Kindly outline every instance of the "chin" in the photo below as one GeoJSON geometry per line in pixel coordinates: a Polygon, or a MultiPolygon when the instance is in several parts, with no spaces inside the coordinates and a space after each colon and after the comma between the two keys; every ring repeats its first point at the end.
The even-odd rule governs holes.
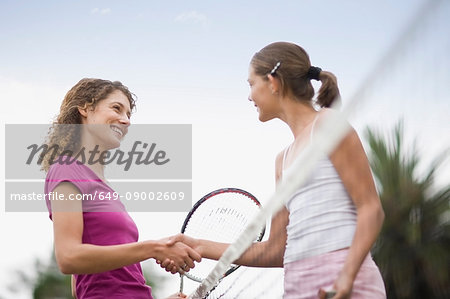
{"type": "Polygon", "coordinates": [[[273,117],[268,117],[260,114],[259,117],[259,121],[264,122],[266,122],[273,119],[273,117]]]}
{"type": "Polygon", "coordinates": [[[121,144],[121,140],[120,140],[115,136],[108,136],[108,138],[103,139],[103,148],[107,151],[114,149],[119,148],[121,144]]]}
{"type": "Polygon", "coordinates": [[[121,141],[119,140],[113,140],[112,142],[108,144],[108,148],[107,150],[115,149],[120,147],[121,143],[121,141]]]}
{"type": "Polygon", "coordinates": [[[114,133],[112,133],[112,134],[108,136],[107,142],[107,146],[108,150],[115,149],[115,148],[119,148],[123,139],[126,136],[124,135],[119,137],[114,133]]]}

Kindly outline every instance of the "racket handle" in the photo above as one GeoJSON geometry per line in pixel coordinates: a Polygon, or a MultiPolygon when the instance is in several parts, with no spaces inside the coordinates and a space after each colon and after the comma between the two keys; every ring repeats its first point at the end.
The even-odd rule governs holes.
{"type": "Polygon", "coordinates": [[[183,281],[184,275],[182,274],[180,274],[180,290],[179,288],[180,293],[183,293],[184,283],[184,279],[183,281]]]}

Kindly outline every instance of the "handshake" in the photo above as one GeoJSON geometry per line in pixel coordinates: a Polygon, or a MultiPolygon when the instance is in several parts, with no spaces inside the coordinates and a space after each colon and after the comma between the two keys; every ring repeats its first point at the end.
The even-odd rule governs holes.
{"type": "Polygon", "coordinates": [[[178,273],[183,274],[189,271],[195,267],[194,262],[200,262],[202,258],[202,252],[201,241],[187,236],[183,234],[178,234],[161,240],[160,241],[163,245],[163,249],[155,257],[156,262],[165,270],[173,274],[178,273]]]}
{"type": "MultiPolygon", "coordinates": [[[[155,259],[160,266],[168,272],[173,274],[178,273],[183,274],[189,271],[195,267],[195,262],[201,262],[202,256],[202,248],[200,245],[202,241],[187,236],[183,234],[177,234],[177,235],[160,240],[161,243],[165,249],[155,259]]],[[[167,299],[188,298],[180,289],[180,292],[170,295],[167,299]]]]}

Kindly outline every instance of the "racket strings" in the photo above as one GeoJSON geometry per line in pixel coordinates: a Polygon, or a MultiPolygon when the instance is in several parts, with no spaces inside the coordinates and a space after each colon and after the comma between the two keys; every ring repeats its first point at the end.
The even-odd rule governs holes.
{"type": "MultiPolygon", "coordinates": [[[[201,203],[192,214],[184,228],[183,234],[199,239],[204,239],[224,243],[231,243],[235,241],[241,233],[247,226],[250,220],[256,215],[259,210],[259,206],[254,199],[242,193],[234,192],[222,192],[214,195],[201,203]]],[[[205,259],[189,272],[186,276],[197,281],[203,280],[212,269],[217,262],[205,259]]],[[[232,268],[237,266],[231,265],[232,268]]]]}

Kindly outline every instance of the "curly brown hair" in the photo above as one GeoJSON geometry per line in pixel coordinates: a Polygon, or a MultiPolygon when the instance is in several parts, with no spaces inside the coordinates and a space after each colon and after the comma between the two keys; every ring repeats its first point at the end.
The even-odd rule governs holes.
{"type": "Polygon", "coordinates": [[[71,156],[79,149],[80,133],[80,124],[82,124],[82,118],[78,108],[86,109],[87,108],[94,110],[97,104],[102,100],[106,98],[112,93],[117,90],[121,91],[129,100],[131,110],[133,111],[135,107],[136,97],[129,89],[120,82],[93,78],[85,78],[81,80],[67,92],[61,105],[59,114],[49,130],[45,143],[48,148],[54,150],[43,151],[40,156],[41,165],[41,169],[47,172],[55,157],[62,155],[71,156]]]}

